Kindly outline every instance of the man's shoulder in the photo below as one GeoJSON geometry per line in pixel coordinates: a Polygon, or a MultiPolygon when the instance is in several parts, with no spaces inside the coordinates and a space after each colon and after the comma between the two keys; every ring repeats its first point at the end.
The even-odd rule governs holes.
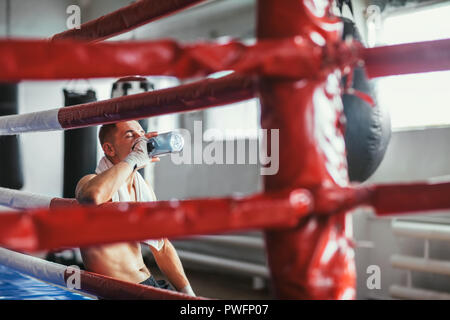
{"type": "Polygon", "coordinates": [[[84,185],[85,184],[96,176],[96,174],[90,174],[83,176],[78,182],[76,188],[75,194],[77,195],[79,191],[84,185]]]}
{"type": "Polygon", "coordinates": [[[80,179],[78,183],[86,182],[90,180],[96,176],[98,175],[94,173],[95,174],[88,174],[84,176],[80,179]]]}

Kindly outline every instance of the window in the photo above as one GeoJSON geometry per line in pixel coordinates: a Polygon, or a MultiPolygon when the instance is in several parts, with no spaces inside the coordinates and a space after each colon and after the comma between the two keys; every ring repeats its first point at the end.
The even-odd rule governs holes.
{"type": "MultiPolygon", "coordinates": [[[[379,103],[387,106],[390,111],[393,129],[399,129],[415,127],[450,125],[450,71],[426,73],[386,77],[377,80],[377,95],[379,103]]],[[[385,17],[377,45],[391,45],[403,43],[434,40],[450,38],[450,2],[433,7],[418,9],[400,14],[392,13],[385,17]]]]}
{"type": "MultiPolygon", "coordinates": [[[[242,101],[221,107],[210,108],[205,110],[204,119],[205,121],[204,130],[213,129],[220,131],[225,140],[231,140],[248,138],[251,139],[257,139],[258,135],[259,121],[259,100],[255,98],[248,100],[242,101]]],[[[231,71],[222,71],[210,75],[209,78],[219,78],[231,74],[231,71]]]]}

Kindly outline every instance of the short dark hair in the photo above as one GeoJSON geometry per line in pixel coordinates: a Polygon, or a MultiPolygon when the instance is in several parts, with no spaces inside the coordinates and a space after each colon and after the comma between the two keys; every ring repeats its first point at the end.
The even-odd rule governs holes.
{"type": "Polygon", "coordinates": [[[99,131],[99,136],[100,144],[102,145],[106,142],[111,141],[111,138],[117,128],[116,123],[111,123],[113,124],[106,124],[102,125],[99,131]]]}

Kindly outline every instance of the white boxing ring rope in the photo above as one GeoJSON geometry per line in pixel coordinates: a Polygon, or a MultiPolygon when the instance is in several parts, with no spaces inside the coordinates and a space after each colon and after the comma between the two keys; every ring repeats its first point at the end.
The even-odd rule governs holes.
{"type": "Polygon", "coordinates": [[[66,285],[64,275],[68,267],[55,263],[43,260],[36,257],[23,254],[3,248],[0,248],[0,264],[4,265],[10,268],[18,271],[22,273],[36,278],[45,281],[65,287],[66,285]]]}
{"type": "Polygon", "coordinates": [[[24,209],[43,208],[48,208],[53,197],[35,194],[30,192],[21,191],[17,190],[0,187],[0,206],[4,206],[20,210],[24,209]]]}

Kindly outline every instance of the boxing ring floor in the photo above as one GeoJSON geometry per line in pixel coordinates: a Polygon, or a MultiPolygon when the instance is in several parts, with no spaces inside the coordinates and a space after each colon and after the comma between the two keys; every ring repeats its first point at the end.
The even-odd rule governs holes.
{"type": "Polygon", "coordinates": [[[92,298],[72,292],[61,287],[55,286],[20,273],[12,269],[2,265],[0,265],[0,300],[93,300],[92,298]]]}

